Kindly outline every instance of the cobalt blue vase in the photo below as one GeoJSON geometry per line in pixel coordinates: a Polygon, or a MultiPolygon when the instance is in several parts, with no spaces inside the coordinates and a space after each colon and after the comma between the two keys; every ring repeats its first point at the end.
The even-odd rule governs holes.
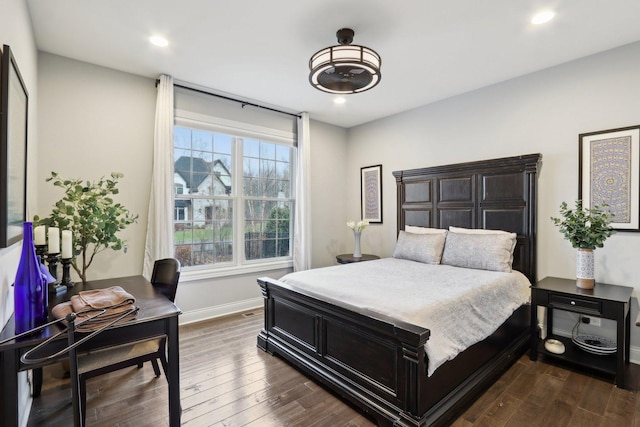
{"type": "Polygon", "coordinates": [[[30,330],[47,322],[48,314],[48,293],[46,280],[43,276],[40,269],[40,264],[36,255],[33,239],[33,226],[31,222],[24,222],[23,229],[23,239],[22,252],[14,284],[14,303],[15,333],[19,334],[30,330]]]}

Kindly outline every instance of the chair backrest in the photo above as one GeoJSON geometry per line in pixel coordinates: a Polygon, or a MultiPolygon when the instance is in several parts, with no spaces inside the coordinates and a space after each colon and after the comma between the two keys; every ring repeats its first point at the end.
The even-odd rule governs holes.
{"type": "Polygon", "coordinates": [[[151,284],[173,302],[175,299],[180,273],[180,262],[174,258],[168,258],[155,261],[151,279],[151,284]]]}

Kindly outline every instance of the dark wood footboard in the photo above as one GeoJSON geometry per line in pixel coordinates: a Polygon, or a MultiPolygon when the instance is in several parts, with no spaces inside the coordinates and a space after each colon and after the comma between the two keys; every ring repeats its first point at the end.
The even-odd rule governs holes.
{"type": "Polygon", "coordinates": [[[365,311],[355,311],[336,306],[296,291],[284,283],[268,278],[258,279],[265,301],[264,329],[258,335],[258,346],[269,353],[279,355],[316,380],[375,419],[379,425],[419,426],[445,424],[454,417],[525,351],[528,340],[528,306],[523,306],[495,333],[486,340],[471,347],[453,360],[444,364],[429,378],[427,374],[427,361],[424,346],[429,337],[429,330],[365,311]]]}

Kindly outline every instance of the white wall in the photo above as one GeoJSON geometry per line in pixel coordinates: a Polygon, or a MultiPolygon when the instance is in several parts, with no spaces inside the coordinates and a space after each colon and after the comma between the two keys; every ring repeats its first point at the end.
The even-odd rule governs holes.
{"type": "Polygon", "coordinates": [[[311,121],[310,125],[311,145],[312,243],[312,268],[336,265],[336,255],[352,251],[353,247],[345,243],[344,235],[348,219],[347,212],[347,182],[355,178],[347,166],[347,133],[345,129],[319,122],[311,121]]]}
{"type": "MultiPolygon", "coordinates": [[[[61,191],[45,181],[52,170],[71,178],[95,179],[114,171],[123,173],[118,201],[140,217],[137,224],[129,226],[121,235],[128,240],[128,253],[108,251],[99,254],[88,271],[88,279],[141,274],[152,163],[153,131],[156,92],[153,80],[42,52],[39,57],[40,111],[41,144],[38,153],[41,166],[38,177],[39,201],[37,213],[41,216],[49,215],[52,205],[61,197],[61,191]]],[[[346,248],[340,243],[344,232],[345,210],[346,130],[311,120],[312,194],[313,249],[312,266],[335,265],[335,255],[346,248]]],[[[175,300],[183,311],[181,322],[189,322],[259,306],[263,301],[255,279],[262,276],[280,277],[289,270],[284,269],[203,280],[182,281],[175,300]]]]}
{"type": "MultiPolygon", "coordinates": [[[[10,0],[3,3],[3,10],[0,16],[0,45],[9,45],[18,65],[22,77],[29,93],[29,103],[27,155],[27,219],[32,214],[37,201],[36,182],[37,161],[36,157],[38,141],[38,118],[37,111],[38,97],[37,74],[37,52],[26,2],[19,0],[10,0]]],[[[9,286],[14,280],[20,254],[21,242],[0,250],[0,324],[4,325],[13,312],[13,296],[9,286]]]]}
{"type": "MultiPolygon", "coordinates": [[[[348,169],[353,171],[363,166],[383,163],[383,181],[384,225],[365,230],[362,236],[377,245],[370,250],[387,257],[392,254],[396,236],[396,188],[391,171],[533,153],[542,153],[542,167],[539,174],[538,213],[538,278],[553,276],[575,278],[575,252],[552,224],[549,217],[557,214],[561,201],[571,202],[578,197],[578,134],[640,124],[640,42],[504,82],[351,129],[348,135],[348,169]]],[[[635,296],[640,290],[640,264],[636,261],[640,250],[640,233],[626,233],[614,234],[596,254],[596,281],[636,287],[635,296]]],[[[359,181],[351,178],[348,182],[348,212],[355,218],[359,213],[359,181]]],[[[632,345],[640,347],[640,333],[633,327],[632,345]]],[[[634,299],[632,314],[634,320],[638,305],[634,299]]]]}
{"type": "MultiPolygon", "coordinates": [[[[37,73],[37,51],[26,1],[22,0],[8,0],[2,2],[2,13],[0,13],[0,45],[9,45],[18,65],[23,79],[29,93],[29,97],[27,157],[27,218],[30,218],[34,211],[37,199],[36,181],[38,140],[38,116],[37,112],[38,96],[37,73]]],[[[3,327],[13,312],[13,292],[10,286],[14,281],[20,256],[21,243],[17,243],[8,248],[0,249],[0,327],[3,327]]],[[[30,405],[29,390],[26,378],[26,373],[22,373],[19,378],[19,421],[21,425],[26,425],[30,405]]]]}
{"type": "Polygon", "coordinates": [[[108,250],[97,255],[94,262],[87,271],[87,279],[93,279],[140,274],[143,258],[151,174],[156,91],[154,80],[41,52],[39,56],[40,116],[40,134],[38,182],[39,196],[37,214],[42,217],[48,216],[54,203],[63,196],[62,190],[45,181],[54,170],[63,177],[95,180],[114,172],[122,172],[124,176],[119,185],[120,193],[116,199],[133,213],[139,215],[138,222],[131,225],[120,234],[128,243],[128,252],[108,250]]]}

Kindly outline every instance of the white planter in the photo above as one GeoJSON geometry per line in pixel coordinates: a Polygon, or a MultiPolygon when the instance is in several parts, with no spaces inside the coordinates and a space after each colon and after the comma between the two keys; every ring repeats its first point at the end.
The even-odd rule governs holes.
{"type": "Polygon", "coordinates": [[[591,249],[578,249],[576,260],[576,278],[577,286],[584,289],[593,289],[595,285],[594,270],[594,251],[591,249]]]}
{"type": "Polygon", "coordinates": [[[353,256],[355,258],[359,258],[362,256],[360,246],[360,242],[361,232],[354,232],[355,244],[355,246],[353,256]]]}

